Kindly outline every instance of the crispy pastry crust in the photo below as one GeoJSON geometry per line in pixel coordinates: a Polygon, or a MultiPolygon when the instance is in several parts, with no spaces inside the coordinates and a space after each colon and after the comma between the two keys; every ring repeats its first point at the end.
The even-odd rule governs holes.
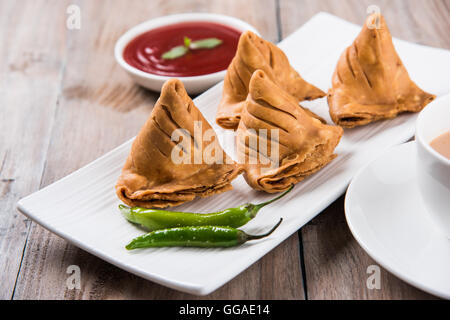
{"type": "Polygon", "coordinates": [[[191,164],[177,164],[172,161],[171,154],[174,146],[178,143],[171,140],[171,136],[174,130],[181,128],[187,130],[194,138],[194,121],[201,121],[203,134],[208,129],[213,130],[187,94],[181,81],[173,79],[166,82],[162,89],[161,94],[149,118],[134,140],[132,147],[116,186],[116,193],[123,202],[130,206],[152,207],[161,208],[178,205],[192,200],[196,197],[205,197],[232,189],[231,182],[243,169],[230,159],[220,146],[216,135],[208,142],[203,142],[203,151],[211,143],[217,143],[216,150],[223,155],[223,164],[207,164],[203,162],[199,164],[194,164],[195,149],[199,147],[200,141],[192,141],[190,153],[191,157],[191,164]]]}
{"type": "Polygon", "coordinates": [[[323,167],[336,157],[333,152],[343,133],[343,128],[336,126],[327,125],[309,115],[304,109],[298,107],[298,103],[294,98],[271,81],[263,71],[259,70],[253,74],[250,83],[250,91],[245,103],[238,129],[238,154],[241,160],[245,158],[245,179],[252,188],[272,193],[279,192],[287,189],[291,184],[295,184],[323,167]],[[270,129],[278,129],[279,135],[279,159],[276,167],[269,164],[262,164],[261,160],[272,156],[268,153],[261,152],[261,143],[268,145],[270,151],[270,129]],[[251,146],[249,136],[256,133],[259,147],[257,153],[251,146]],[[258,130],[267,128],[267,144],[262,139],[258,130]],[[256,161],[255,157],[259,157],[259,164],[252,164],[250,160],[256,161]]]}
{"type": "Polygon", "coordinates": [[[330,115],[334,122],[340,126],[349,128],[366,124],[378,120],[396,117],[400,112],[419,112],[436,97],[420,89],[410,78],[394,47],[390,33],[384,18],[380,15],[380,29],[367,27],[375,22],[376,16],[371,14],[367,20],[362,30],[353,43],[342,53],[332,78],[332,87],[328,93],[328,100],[330,115]]]}
{"type": "Polygon", "coordinates": [[[219,105],[216,118],[216,122],[222,127],[226,129],[236,129],[238,126],[243,105],[247,97],[250,79],[255,70],[260,69],[264,71],[268,77],[286,91],[297,99],[297,102],[305,100],[311,100],[326,96],[324,92],[304,80],[290,65],[288,59],[281,49],[269,42],[264,40],[249,30],[241,35],[236,54],[229,66],[225,77],[223,91],[222,99],[219,105]]]}

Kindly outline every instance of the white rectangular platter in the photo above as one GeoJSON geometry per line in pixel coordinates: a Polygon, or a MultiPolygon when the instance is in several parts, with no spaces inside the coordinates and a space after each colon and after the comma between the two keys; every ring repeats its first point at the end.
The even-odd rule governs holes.
{"type": "MultiPolygon", "coordinates": [[[[217,289],[247,268],[304,225],[342,194],[356,171],[390,146],[404,142],[413,136],[416,114],[404,114],[395,119],[376,123],[363,127],[346,131],[336,151],[339,156],[323,169],[297,185],[284,199],[263,209],[258,216],[242,229],[256,234],[265,231],[283,217],[284,221],[274,234],[268,238],[229,249],[164,248],[128,251],[123,247],[129,240],[143,233],[127,222],[119,213],[117,207],[120,202],[115,195],[114,186],[130,149],[131,141],[127,142],[83,168],[31,195],[20,200],[18,205],[19,210],[44,227],[77,246],[123,269],[160,284],[182,291],[199,295],[205,295],[217,289]]],[[[360,27],[325,13],[320,13],[279,44],[288,56],[291,63],[305,79],[325,91],[329,88],[333,71],[340,55],[358,34],[360,27]]],[[[395,39],[395,46],[413,80],[426,91],[439,95],[450,93],[450,51],[422,46],[395,39]]],[[[273,196],[254,191],[240,177],[233,182],[234,190],[210,198],[202,199],[180,206],[177,210],[197,212],[215,211],[249,202],[257,203],[273,196]]],[[[221,96],[222,84],[218,84],[197,98],[195,103],[220,136],[225,136],[225,131],[219,128],[214,121],[217,106],[221,96]]],[[[303,104],[330,121],[326,98],[303,104]]]]}

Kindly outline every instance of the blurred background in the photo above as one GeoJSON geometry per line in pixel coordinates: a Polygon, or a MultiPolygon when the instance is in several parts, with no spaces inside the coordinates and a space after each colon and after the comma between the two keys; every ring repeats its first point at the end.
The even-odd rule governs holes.
{"type": "MultiPolygon", "coordinates": [[[[391,0],[387,1],[335,0],[125,0],[96,1],[55,0],[0,0],[0,299],[180,299],[196,297],[174,291],[127,273],[75,247],[32,222],[15,210],[17,200],[61,178],[97,158],[135,135],[149,114],[159,94],[136,86],[114,60],[113,50],[115,42],[128,29],[141,22],[164,15],[188,12],[212,12],[238,17],[256,27],[264,38],[276,43],[300,27],[318,12],[325,11],[359,25],[363,24],[368,6],[374,4],[380,7],[393,36],[420,44],[450,49],[450,0],[391,0]],[[69,265],[79,265],[82,272],[82,289],[70,290],[65,284],[68,275],[66,271],[69,265]],[[80,9],[80,25],[69,29],[68,20],[71,4],[80,9]]],[[[235,279],[206,298],[241,299],[398,299],[432,298],[426,294],[410,286],[382,269],[382,290],[367,290],[367,266],[375,263],[358,245],[351,235],[345,222],[342,197],[315,219],[235,279]]]]}

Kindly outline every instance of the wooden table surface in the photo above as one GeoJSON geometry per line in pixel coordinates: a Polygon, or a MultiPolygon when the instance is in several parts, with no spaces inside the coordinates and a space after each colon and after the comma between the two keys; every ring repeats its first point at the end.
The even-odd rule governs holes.
{"type": "MultiPolygon", "coordinates": [[[[380,7],[394,36],[417,43],[450,49],[450,0],[394,0],[388,1],[362,0],[245,0],[125,0],[103,1],[75,0],[1,0],[0,5],[0,293],[0,299],[194,299],[198,297],[171,290],[123,271],[72,245],[26,218],[15,209],[17,200],[61,178],[97,158],[135,135],[149,114],[159,94],[135,86],[113,59],[113,47],[119,36],[129,28],[145,20],[168,14],[186,12],[214,12],[238,17],[255,26],[267,40],[278,42],[298,28],[319,11],[326,11],[358,24],[363,23],[368,5],[375,4],[380,7]],[[66,29],[67,7],[75,3],[81,10],[81,30],[66,29]],[[67,289],[67,268],[77,264],[81,270],[81,289],[67,289]]],[[[344,219],[343,196],[316,218],[226,285],[204,298],[215,299],[426,299],[433,297],[408,285],[381,268],[381,288],[369,290],[366,285],[368,266],[377,264],[362,250],[352,236],[344,219]]]]}

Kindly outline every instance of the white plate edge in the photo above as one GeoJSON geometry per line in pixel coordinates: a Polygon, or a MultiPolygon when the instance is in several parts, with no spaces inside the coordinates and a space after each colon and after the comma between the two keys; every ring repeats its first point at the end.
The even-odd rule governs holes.
{"type": "Polygon", "coordinates": [[[359,179],[359,176],[375,162],[384,157],[393,148],[406,147],[407,145],[411,145],[411,147],[417,143],[414,140],[406,143],[401,144],[390,147],[379,156],[368,163],[357,171],[349,185],[347,191],[344,202],[344,210],[347,224],[353,236],[358,243],[368,255],[385,269],[400,279],[423,291],[445,299],[450,299],[450,293],[442,292],[426,285],[424,285],[414,280],[414,277],[408,274],[406,275],[395,268],[391,267],[392,263],[386,262],[388,259],[381,258],[378,254],[375,253],[365,244],[354,225],[352,224],[349,211],[350,211],[349,206],[351,195],[349,196],[353,191],[353,180],[359,179]]]}

